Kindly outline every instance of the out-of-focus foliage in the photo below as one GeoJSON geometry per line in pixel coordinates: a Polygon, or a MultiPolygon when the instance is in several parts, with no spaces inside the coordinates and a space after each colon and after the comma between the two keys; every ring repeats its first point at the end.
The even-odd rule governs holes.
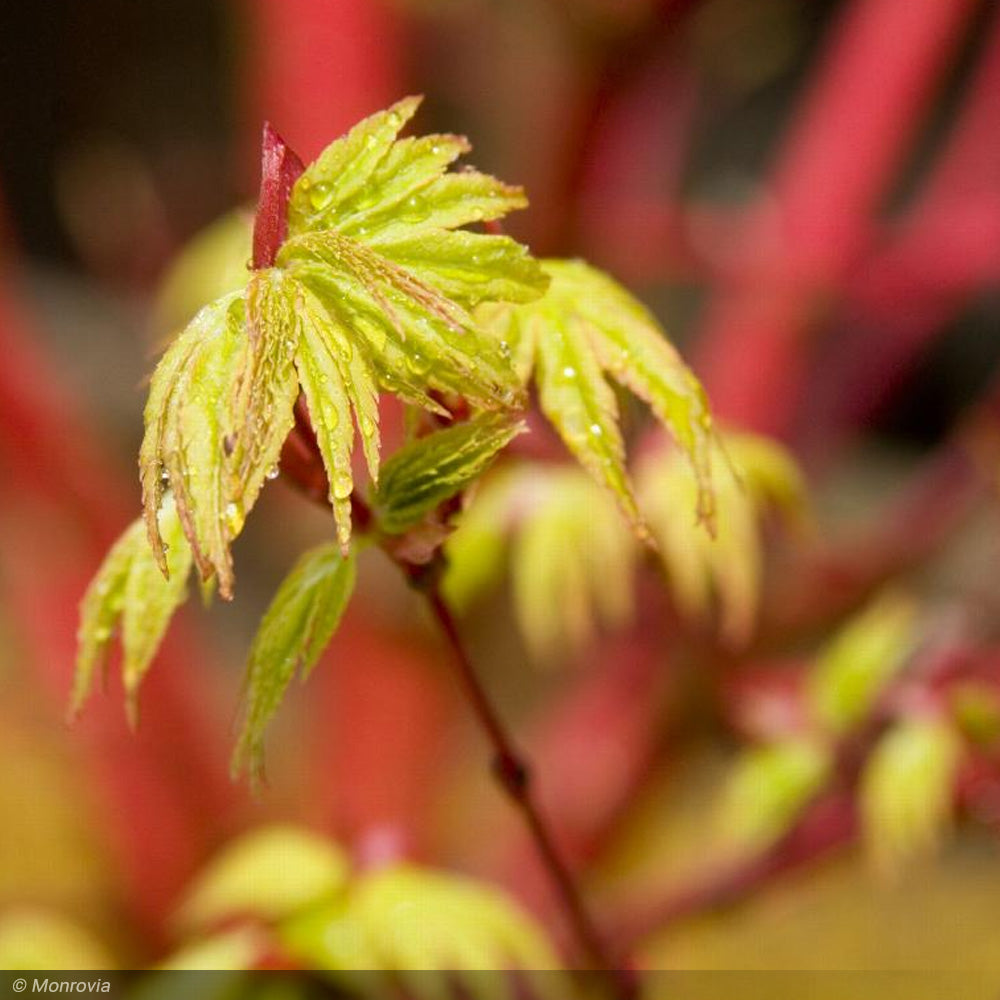
{"type": "Polygon", "coordinates": [[[695,620],[707,616],[714,595],[718,601],[721,633],[734,646],[748,640],[756,620],[763,572],[763,546],[761,522],[769,508],[777,509],[789,519],[800,518],[805,508],[805,486],[791,455],[777,443],[757,435],[729,433],[711,447],[711,476],[716,499],[716,529],[714,535],[696,532],[681,513],[694,505],[699,486],[687,463],[676,449],[662,448],[645,455],[637,475],[638,497],[666,567],[677,608],[686,616],[695,620]]]}
{"type": "Polygon", "coordinates": [[[577,468],[523,465],[502,471],[484,482],[446,547],[449,565],[444,581],[444,593],[461,608],[499,576],[509,553],[515,614],[530,651],[541,662],[559,661],[578,650],[593,637],[598,627],[619,628],[628,622],[633,612],[634,590],[632,580],[638,549],[611,496],[577,468]]]}
{"type": "Polygon", "coordinates": [[[116,963],[105,947],[86,930],[73,921],[57,913],[39,908],[20,907],[6,911],[0,918],[0,969],[11,971],[30,970],[95,970],[116,968],[116,963]]]}
{"type": "Polygon", "coordinates": [[[624,627],[633,615],[633,571],[637,553],[612,501],[586,477],[571,469],[556,470],[531,485],[531,507],[511,547],[511,571],[515,614],[529,648],[539,662],[556,661],[584,647],[594,637],[598,625],[611,629],[624,627]]]}
{"type": "MultiPolygon", "coordinates": [[[[391,980],[372,973],[389,973],[414,996],[448,996],[456,980],[462,983],[467,995],[486,998],[512,996],[513,984],[498,976],[462,978],[461,973],[485,970],[559,970],[560,964],[542,929],[500,890],[469,878],[400,862],[368,871],[351,872],[348,858],[336,844],[294,827],[282,826],[253,831],[223,850],[198,878],[178,913],[178,923],[188,940],[162,967],[251,969],[269,954],[281,953],[294,965],[327,973],[341,986],[381,996],[391,980]],[[441,977],[427,975],[435,970],[447,974],[441,977]]],[[[559,981],[549,976],[547,986],[540,978],[533,996],[557,995],[559,981]]]]}
{"type": "Polygon", "coordinates": [[[116,628],[120,625],[122,652],[122,673],[129,713],[134,719],[138,689],[154,657],[175,610],[185,600],[192,555],[184,536],[176,508],[171,498],[167,496],[158,513],[159,529],[166,547],[165,563],[169,576],[163,576],[149,547],[143,522],[135,521],[112,547],[85,594],[81,604],[77,659],[72,701],[74,710],[79,710],[91,691],[95,673],[105,656],[116,628]]]}
{"type": "Polygon", "coordinates": [[[785,741],[750,749],[741,754],[728,780],[719,816],[719,824],[725,839],[736,847],[745,850],[756,850],[767,846],[787,831],[813,796],[821,789],[831,773],[832,761],[830,751],[822,744],[805,739],[790,739],[785,741]]]}
{"type": "Polygon", "coordinates": [[[935,848],[953,816],[954,783],[961,756],[961,742],[949,723],[935,719],[903,720],[881,738],[866,766],[862,782],[861,801],[865,837],[874,865],[884,872],[895,874],[910,860],[935,848]]]}
{"type": "Polygon", "coordinates": [[[552,282],[547,293],[538,301],[521,306],[487,305],[479,314],[512,353],[519,373],[525,383],[533,376],[538,387],[540,406],[582,466],[614,495],[640,537],[648,534],[627,473],[617,398],[608,376],[644,400],[692,463],[697,481],[695,510],[710,529],[715,520],[710,461],[712,421],[704,391],[649,312],[613,279],[580,261],[547,260],[543,265],[552,282]]]}
{"type": "MultiPolygon", "coordinates": [[[[448,996],[448,981],[425,975],[428,970],[447,970],[468,995],[485,1000],[515,996],[513,982],[507,983],[501,978],[461,974],[485,970],[559,970],[560,964],[540,927],[499,890],[464,877],[450,875],[400,863],[359,876],[340,900],[305,913],[284,925],[280,938],[290,953],[309,967],[328,971],[336,981],[354,985],[365,994],[384,995],[388,980],[372,979],[370,972],[395,973],[407,992],[419,998],[448,996]]],[[[543,995],[558,996],[559,983],[549,975],[536,981],[543,995]]]]}
{"type": "Polygon", "coordinates": [[[372,479],[377,478],[379,447],[375,394],[380,388],[435,411],[442,408],[428,394],[433,390],[458,393],[481,409],[507,408],[517,401],[516,379],[495,338],[481,332],[465,308],[485,299],[530,300],[543,292],[548,280],[519,244],[506,237],[454,231],[467,223],[499,217],[526,203],[522,192],[477,172],[447,173],[450,163],[467,148],[464,140],[446,136],[396,140],[420,102],[412,97],[368,119],[326,149],[295,183],[289,205],[289,237],[278,251],[277,266],[254,272],[244,292],[231,293],[202,310],[163,356],[151,383],[140,461],[150,540],[163,565],[163,552],[156,517],[168,479],[203,579],[216,574],[223,598],[232,596],[233,572],[229,547],[277,462],[283,441],[293,425],[293,408],[301,381],[326,466],[341,545],[349,542],[354,420],[360,429],[372,479]]]}
{"type": "Polygon", "coordinates": [[[901,669],[920,641],[920,629],[916,604],[905,595],[888,591],[876,599],[844,626],[821,653],[810,675],[809,692],[811,706],[818,722],[833,734],[842,734],[858,723],[869,711],[890,678],[901,669]]]}
{"type": "Polygon", "coordinates": [[[234,918],[252,916],[268,922],[278,921],[335,896],[345,886],[349,873],[349,859],[339,846],[330,841],[297,827],[281,825],[256,830],[227,845],[210,863],[191,887],[177,915],[178,926],[188,933],[213,929],[234,918]]]}
{"type": "Polygon", "coordinates": [[[523,422],[504,413],[486,413],[415,440],[397,451],[383,466],[373,505],[379,529],[390,534],[399,534],[413,527],[438,507],[477,480],[489,467],[497,455],[524,427],[523,422]]]}
{"type": "Polygon", "coordinates": [[[283,582],[262,620],[250,651],[247,670],[246,717],[234,758],[234,769],[249,765],[257,772],[262,765],[265,729],[280,705],[288,684],[298,672],[304,680],[336,630],[354,588],[356,569],[353,555],[344,557],[335,544],[326,544],[308,551],[301,557],[283,582]]]}
{"type": "MultiPolygon", "coordinates": [[[[615,522],[616,507],[593,479],[568,468],[520,465],[491,476],[476,493],[447,547],[450,566],[444,580],[445,594],[460,608],[497,580],[509,555],[516,617],[530,649],[540,661],[558,660],[580,649],[601,625],[610,629],[625,627],[633,616],[636,569],[641,553],[633,537],[615,522]]],[[[805,504],[804,486],[794,462],[784,449],[764,437],[729,433],[709,446],[716,515],[716,535],[698,530],[689,513],[697,507],[698,483],[685,456],[675,447],[660,448],[643,457],[637,477],[637,496],[669,575],[678,609],[693,618],[706,615],[714,593],[719,598],[724,636],[734,642],[747,640],[755,618],[762,576],[762,520],[769,508],[777,508],[790,519],[801,518],[805,504]]]]}

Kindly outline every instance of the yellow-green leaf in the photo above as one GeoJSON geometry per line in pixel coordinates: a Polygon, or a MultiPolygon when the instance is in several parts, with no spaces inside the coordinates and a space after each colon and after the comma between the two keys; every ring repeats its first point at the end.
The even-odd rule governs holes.
{"type": "Polygon", "coordinates": [[[481,409],[509,408],[518,401],[518,383],[509,360],[492,334],[481,331],[466,310],[437,288],[360,242],[332,232],[319,232],[288,240],[279,255],[279,263],[309,286],[346,329],[353,331],[371,351],[382,388],[402,395],[407,385],[415,388],[409,395],[420,405],[425,405],[427,388],[459,394],[481,409]]]}
{"type": "Polygon", "coordinates": [[[116,628],[121,624],[122,674],[130,715],[134,715],[138,689],[157,651],[174,612],[187,596],[187,578],[193,561],[172,499],[167,497],[159,512],[158,529],[165,543],[165,557],[170,577],[162,575],[148,542],[143,520],[135,521],[111,548],[81,601],[77,661],[72,700],[73,709],[78,711],[91,691],[95,672],[104,658],[116,628]]]}
{"type": "Polygon", "coordinates": [[[317,904],[334,898],[345,886],[351,870],[346,852],[328,840],[293,826],[277,825],[252,831],[228,845],[212,860],[192,885],[177,914],[177,924],[187,932],[210,930],[233,918],[249,918],[271,923],[288,918],[317,904]]]}
{"type": "Polygon", "coordinates": [[[234,759],[234,769],[239,770],[248,764],[259,770],[262,761],[265,729],[280,705],[288,685],[297,673],[305,678],[335,632],[353,590],[355,579],[355,562],[353,556],[343,556],[338,545],[328,544],[310,550],[301,557],[283,582],[262,620],[250,651],[247,671],[246,716],[234,759]]]}
{"type": "Polygon", "coordinates": [[[246,291],[246,349],[234,386],[230,411],[231,429],[224,442],[228,502],[235,504],[240,518],[245,518],[254,504],[266,478],[275,472],[283,443],[294,423],[293,409],[299,391],[294,361],[299,345],[299,323],[296,311],[296,286],[278,268],[255,272],[246,291]]]}
{"type": "Polygon", "coordinates": [[[527,377],[533,365],[543,410],[582,465],[612,492],[640,536],[646,535],[628,476],[616,401],[609,378],[644,399],[692,464],[697,482],[696,512],[710,529],[714,523],[714,496],[711,483],[711,447],[714,435],[708,404],[701,386],[663,334],[653,317],[613,279],[580,261],[548,260],[542,264],[551,281],[548,292],[538,301],[520,305],[483,305],[476,315],[513,352],[521,377],[527,377]]]}
{"type": "Polygon", "coordinates": [[[862,780],[861,807],[865,838],[872,860],[881,871],[893,874],[914,857],[930,852],[937,844],[952,818],[956,772],[961,759],[961,741],[948,723],[934,719],[914,719],[899,723],[880,740],[867,764],[862,780]]]}
{"type": "Polygon", "coordinates": [[[295,301],[300,333],[296,365],[329,482],[329,500],[333,509],[342,548],[346,548],[351,536],[351,496],[354,486],[352,459],[354,444],[354,420],[360,430],[370,474],[375,481],[378,477],[380,448],[378,398],[369,354],[363,343],[353,344],[332,314],[326,311],[309,289],[296,283],[295,301]]]}
{"type": "Polygon", "coordinates": [[[162,572],[168,571],[158,526],[158,514],[166,483],[171,487],[184,530],[204,580],[217,573],[221,595],[231,597],[233,577],[229,542],[241,528],[244,512],[226,492],[226,445],[233,419],[231,397],[247,351],[244,301],[241,295],[230,295],[203,309],[166,352],[153,375],[145,412],[145,434],[140,451],[140,467],[147,532],[162,572]]]}
{"type": "Polygon", "coordinates": [[[400,449],[384,464],[378,489],[374,498],[374,507],[380,529],[389,534],[400,534],[418,523],[442,503],[456,495],[483,474],[499,453],[524,427],[523,422],[505,413],[478,415],[414,441],[400,449]]]}
{"type": "Polygon", "coordinates": [[[331,143],[306,169],[293,187],[289,207],[290,232],[336,227],[343,222],[343,208],[359,195],[368,194],[367,188],[377,169],[390,151],[401,129],[417,111],[421,98],[407,97],[388,109],[378,112],[354,126],[347,134],[331,143]]]}
{"type": "Polygon", "coordinates": [[[844,733],[862,720],[871,708],[887,682],[903,667],[918,643],[920,635],[917,607],[912,600],[898,593],[888,592],[881,595],[847,623],[819,655],[809,680],[810,701],[817,719],[833,733],[844,733]]]}
{"type": "Polygon", "coordinates": [[[486,301],[532,302],[548,286],[545,276],[526,248],[509,237],[462,231],[409,232],[405,230],[392,237],[386,236],[373,242],[378,252],[428,285],[432,285],[448,297],[468,307],[486,301]]]}

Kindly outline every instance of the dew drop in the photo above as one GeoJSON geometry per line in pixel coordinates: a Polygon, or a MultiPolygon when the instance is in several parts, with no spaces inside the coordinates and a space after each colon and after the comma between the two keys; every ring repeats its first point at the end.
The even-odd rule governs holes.
{"type": "Polygon", "coordinates": [[[345,500],[350,496],[353,489],[353,480],[350,472],[336,472],[332,484],[332,491],[334,499],[339,500],[345,500]]]}
{"type": "Polygon", "coordinates": [[[603,430],[601,426],[596,423],[592,423],[589,429],[591,434],[596,437],[599,437],[603,435],[603,430]]]}
{"type": "Polygon", "coordinates": [[[375,430],[375,425],[371,418],[366,415],[362,415],[360,421],[360,427],[362,435],[367,438],[370,438],[373,434],[375,430]]]}
{"type": "Polygon", "coordinates": [[[310,203],[315,211],[320,211],[328,207],[333,198],[333,189],[331,185],[327,183],[320,183],[311,188],[309,195],[310,203]]]}
{"type": "Polygon", "coordinates": [[[244,520],[244,513],[241,506],[237,502],[230,501],[226,506],[224,513],[225,524],[231,536],[237,535],[243,526],[244,520]]]}
{"type": "Polygon", "coordinates": [[[415,353],[406,357],[407,367],[417,376],[426,374],[430,367],[430,363],[426,357],[418,353],[415,353]]]}
{"type": "Polygon", "coordinates": [[[328,403],[324,403],[321,407],[322,424],[330,431],[334,430],[338,426],[340,418],[338,410],[332,405],[328,403]]]}
{"type": "Polygon", "coordinates": [[[572,379],[576,377],[577,373],[575,368],[567,365],[563,368],[562,372],[563,376],[567,379],[572,379]]]}
{"type": "Polygon", "coordinates": [[[278,478],[280,471],[277,463],[268,469],[266,473],[266,478],[272,481],[278,478]]]}

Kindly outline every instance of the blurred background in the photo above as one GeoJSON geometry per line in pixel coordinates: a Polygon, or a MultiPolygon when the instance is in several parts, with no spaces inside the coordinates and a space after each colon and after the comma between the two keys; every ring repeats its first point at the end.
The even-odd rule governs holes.
{"type": "MultiPolygon", "coordinates": [[[[783,441],[802,469],[812,499],[805,529],[763,524],[760,610],[751,634],[733,646],[707,621],[689,622],[658,570],[637,570],[632,622],[592,632],[566,664],[535,664],[514,627],[518,612],[502,583],[470,606],[463,626],[501,704],[537,761],[542,798],[609,931],[651,968],[1000,969],[994,926],[1000,911],[1000,668],[996,587],[1000,310],[1000,14],[993,0],[516,0],[63,0],[0,6],[0,685],[0,945],[31,917],[57,923],[96,965],[146,966],[179,946],[169,918],[193,875],[226,840],[267,820],[294,822],[335,838],[362,857],[385,850],[501,883],[565,939],[542,872],[486,771],[486,752],[453,687],[433,630],[391,567],[371,559],[349,618],[304,692],[294,691],[271,739],[268,787],[256,801],[226,773],[246,649],[263,608],[297,553],[330,530],[325,517],[279,483],[266,492],[237,549],[238,601],[206,612],[193,600],[178,617],[146,686],[139,732],[128,732],[116,680],[71,727],[64,722],[79,599],[106,546],[138,512],[137,454],[145,378],[163,340],[161,282],[177,252],[209,222],[255,197],[263,119],[307,160],[358,119],[409,93],[426,94],[418,129],[468,134],[476,166],[527,188],[532,205],[508,224],[539,256],[583,256],[613,273],[654,311],[704,383],[724,423],[783,441]],[[858,708],[857,728],[828,736],[820,769],[784,751],[818,739],[802,708],[814,672],[886,583],[905,590],[919,651],[858,708]],[[884,765],[883,793],[865,766],[885,738],[937,725],[884,765]]],[[[840,658],[867,664],[881,603],[840,658]]],[[[38,963],[68,961],[56,945],[38,963]]]]}

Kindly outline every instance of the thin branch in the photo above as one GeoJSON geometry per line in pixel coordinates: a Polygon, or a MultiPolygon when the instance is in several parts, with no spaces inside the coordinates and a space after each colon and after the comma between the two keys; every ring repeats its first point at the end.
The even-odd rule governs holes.
{"type": "Polygon", "coordinates": [[[453,617],[439,590],[436,574],[433,570],[417,579],[438,624],[452,651],[460,682],[473,710],[491,745],[494,754],[493,767],[496,778],[514,806],[521,812],[541,858],[553,882],[574,932],[583,950],[596,968],[614,973],[618,995],[631,998],[635,991],[635,984],[631,975],[618,964],[587,910],[575,881],[556,844],[554,836],[532,793],[530,766],[516,748],[511,737],[482,684],[462,640],[453,617]]]}

